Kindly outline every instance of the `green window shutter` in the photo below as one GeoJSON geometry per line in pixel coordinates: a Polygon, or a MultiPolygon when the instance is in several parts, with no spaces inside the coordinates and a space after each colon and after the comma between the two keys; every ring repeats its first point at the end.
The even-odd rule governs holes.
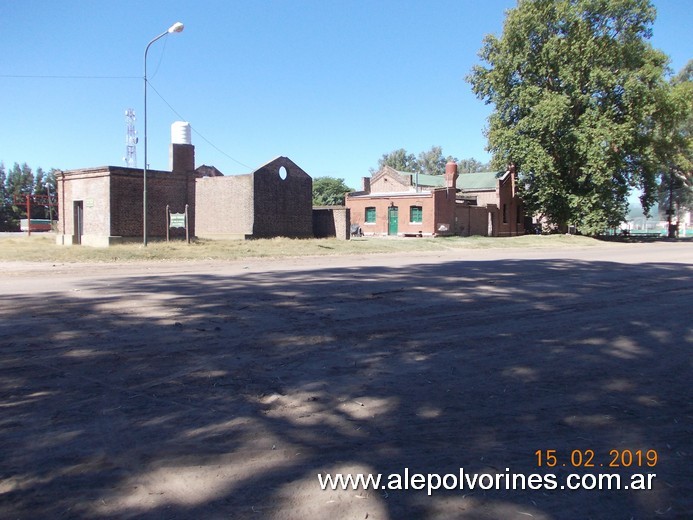
{"type": "Polygon", "coordinates": [[[365,211],[365,222],[368,223],[375,223],[376,221],[376,208],[374,207],[367,207],[365,211]]]}
{"type": "Polygon", "coordinates": [[[410,209],[410,223],[422,223],[422,207],[420,206],[411,206],[410,209]]]}

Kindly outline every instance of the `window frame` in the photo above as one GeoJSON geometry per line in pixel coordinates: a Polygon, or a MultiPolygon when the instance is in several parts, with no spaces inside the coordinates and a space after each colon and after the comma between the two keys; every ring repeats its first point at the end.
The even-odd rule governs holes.
{"type": "Polygon", "coordinates": [[[374,224],[376,223],[377,215],[377,211],[375,206],[370,206],[365,208],[364,213],[364,224],[374,224]]]}
{"type": "Polygon", "coordinates": [[[423,224],[423,207],[420,205],[411,205],[409,208],[409,224],[423,224]],[[415,220],[415,213],[418,213],[418,220],[415,220]]]}

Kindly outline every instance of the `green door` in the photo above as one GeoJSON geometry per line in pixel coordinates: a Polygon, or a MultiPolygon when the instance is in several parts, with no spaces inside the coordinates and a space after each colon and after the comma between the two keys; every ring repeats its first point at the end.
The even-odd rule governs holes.
{"type": "Polygon", "coordinates": [[[392,206],[388,208],[388,235],[397,235],[398,231],[398,207],[392,206]]]}

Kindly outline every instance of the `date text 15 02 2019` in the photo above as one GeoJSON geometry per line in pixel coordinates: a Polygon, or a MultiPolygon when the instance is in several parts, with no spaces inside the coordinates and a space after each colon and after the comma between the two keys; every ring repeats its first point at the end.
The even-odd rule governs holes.
{"type": "Polygon", "coordinates": [[[608,455],[598,456],[593,449],[576,449],[564,452],[554,449],[539,450],[535,452],[538,467],[579,467],[583,468],[604,467],[616,468],[623,467],[655,467],[658,461],[657,451],[653,449],[644,450],[616,449],[609,450],[608,455]]]}

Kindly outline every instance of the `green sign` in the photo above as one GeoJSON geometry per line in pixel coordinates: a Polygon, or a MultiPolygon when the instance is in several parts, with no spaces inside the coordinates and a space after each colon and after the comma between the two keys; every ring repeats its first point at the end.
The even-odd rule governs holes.
{"type": "Polygon", "coordinates": [[[179,213],[181,214],[174,213],[170,213],[170,228],[185,228],[186,224],[185,213],[179,213]]]}

